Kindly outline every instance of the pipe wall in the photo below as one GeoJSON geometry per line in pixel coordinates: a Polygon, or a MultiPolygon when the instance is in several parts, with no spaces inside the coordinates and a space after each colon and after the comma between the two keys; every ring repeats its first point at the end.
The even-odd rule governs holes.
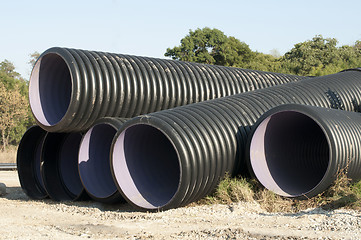
{"type": "Polygon", "coordinates": [[[89,129],[97,119],[104,117],[118,117],[127,118],[147,113],[226,96],[299,80],[305,77],[220,66],[125,55],[55,47],[49,49],[40,55],[31,73],[29,84],[29,101],[34,116],[39,126],[50,132],[59,132],[82,131],[89,129]]]}
{"type": "Polygon", "coordinates": [[[41,159],[43,160],[42,173],[44,184],[50,198],[56,201],[66,201],[83,200],[87,198],[87,195],[81,182],[78,170],[78,153],[81,140],[82,134],[78,132],[66,133],[52,133],[48,132],[44,140],[41,159]]]}
{"type": "Polygon", "coordinates": [[[32,126],[23,135],[18,147],[17,154],[17,167],[18,175],[21,187],[27,196],[33,199],[45,199],[48,195],[46,191],[41,173],[42,169],[42,164],[41,153],[44,139],[46,135],[46,131],[38,126],[32,126]]]}
{"type": "Polygon", "coordinates": [[[119,190],[125,199],[136,207],[145,210],[167,209],[182,206],[199,199],[213,191],[221,179],[227,172],[234,176],[245,171],[246,147],[251,128],[260,116],[272,108],[287,103],[293,103],[331,108],[338,108],[349,111],[358,111],[361,101],[361,72],[357,70],[351,70],[336,74],[308,79],[222,98],[175,108],[137,117],[125,123],[118,132],[112,144],[112,172],[119,190]]]}
{"type": "Polygon", "coordinates": [[[250,169],[264,187],[282,196],[309,198],[320,194],[333,183],[340,171],[345,171],[348,177],[354,180],[361,180],[361,114],[357,113],[311,106],[289,104],[277,107],[265,113],[257,122],[250,142],[250,169]]]}

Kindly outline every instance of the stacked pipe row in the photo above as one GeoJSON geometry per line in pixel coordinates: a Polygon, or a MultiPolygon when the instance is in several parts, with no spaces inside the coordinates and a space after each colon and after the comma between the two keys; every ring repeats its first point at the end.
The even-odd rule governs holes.
{"type": "Polygon", "coordinates": [[[64,48],[51,48],[41,54],[34,67],[30,77],[29,92],[30,105],[34,116],[39,126],[50,132],[56,132],[83,131],[90,128],[96,120],[102,117],[116,117],[127,118],[147,113],[226,96],[272,86],[302,79],[303,77],[220,66],[124,55],[64,48]]]}
{"type": "Polygon", "coordinates": [[[106,116],[119,117],[132,117],[137,115],[248,91],[299,80],[304,77],[234,68],[134,56],[61,48],[51,48],[43,53],[36,62],[30,78],[29,97],[32,112],[39,126],[32,127],[24,135],[19,147],[17,160],[20,182],[25,192],[32,198],[39,199],[49,196],[55,200],[70,200],[83,199],[88,195],[96,200],[109,203],[119,201],[121,197],[111,175],[109,158],[112,138],[125,120],[102,118],[106,116]]]}
{"type": "MultiPolygon", "coordinates": [[[[260,116],[274,107],[288,103],[292,103],[353,111],[360,111],[361,95],[361,70],[355,69],[326,76],[318,77],[268,88],[170,109],[137,117],[126,122],[117,133],[112,144],[112,170],[116,183],[124,198],[138,208],[149,210],[174,208],[197,200],[212,192],[220,180],[227,172],[236,175],[246,170],[247,149],[248,139],[252,127],[260,116]]],[[[332,163],[329,168],[336,167],[332,163]]]]}
{"type": "Polygon", "coordinates": [[[355,181],[361,178],[361,113],[356,113],[310,106],[289,104],[277,107],[267,112],[256,122],[250,144],[250,169],[263,186],[282,196],[310,198],[324,191],[336,178],[339,174],[346,173],[348,177],[355,181]]]}
{"type": "Polygon", "coordinates": [[[103,118],[97,121],[91,129],[84,134],[79,132],[61,133],[48,132],[38,126],[34,126],[28,129],[23,136],[20,142],[17,155],[17,168],[21,185],[25,193],[32,199],[41,199],[49,197],[57,201],[71,201],[88,199],[89,197],[103,203],[113,203],[120,202],[124,200],[118,191],[112,178],[109,159],[111,142],[117,131],[127,119],[103,118]]]}

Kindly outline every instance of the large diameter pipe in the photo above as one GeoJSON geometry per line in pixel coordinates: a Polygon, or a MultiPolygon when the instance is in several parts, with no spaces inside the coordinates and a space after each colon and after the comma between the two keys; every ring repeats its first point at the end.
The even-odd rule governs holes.
{"type": "Polygon", "coordinates": [[[39,126],[50,132],[58,132],[81,131],[89,129],[98,118],[105,117],[118,117],[127,118],[147,113],[230,95],[299,80],[305,77],[219,66],[160,59],[124,55],[55,47],[47,50],[40,55],[32,71],[29,82],[29,99],[32,112],[39,126]]]}
{"type": "Polygon", "coordinates": [[[287,103],[294,103],[332,108],[340,108],[351,111],[358,111],[361,101],[361,72],[357,70],[351,70],[345,72],[294,82],[241,94],[161,111],[137,117],[125,123],[118,132],[112,143],[112,171],[119,190],[125,199],[136,207],[145,210],[165,209],[182,206],[199,199],[212,192],[226,173],[236,175],[245,170],[245,153],[247,140],[252,126],[262,114],[274,107],[287,103]]]}
{"type": "Polygon", "coordinates": [[[80,178],[85,189],[90,197],[99,202],[108,203],[112,203],[123,202],[124,200],[118,190],[113,180],[110,165],[110,149],[113,138],[122,125],[127,119],[111,118],[102,118],[95,123],[84,135],[80,144],[78,161],[80,178]]]}
{"type": "Polygon", "coordinates": [[[250,142],[250,162],[251,170],[263,186],[281,196],[309,198],[320,194],[333,183],[339,173],[343,170],[351,180],[361,180],[361,117],[360,113],[309,106],[290,104],[277,107],[265,113],[257,122],[250,142]]]}
{"type": "Polygon", "coordinates": [[[78,170],[78,153],[81,140],[82,134],[78,132],[66,133],[54,133],[48,132],[43,142],[42,156],[43,162],[42,173],[44,184],[50,198],[56,201],[71,201],[87,199],[88,195],[87,195],[81,182],[78,170]]]}
{"type": "Polygon", "coordinates": [[[17,170],[20,183],[21,187],[27,196],[33,199],[43,199],[48,196],[45,187],[41,173],[42,169],[42,164],[41,153],[43,145],[43,142],[47,132],[38,126],[32,126],[23,135],[18,147],[17,154],[17,170]]]}

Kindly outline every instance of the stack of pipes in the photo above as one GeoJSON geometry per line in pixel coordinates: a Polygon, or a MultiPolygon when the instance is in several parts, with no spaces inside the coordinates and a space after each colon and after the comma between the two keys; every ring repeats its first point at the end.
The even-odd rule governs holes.
{"type": "Polygon", "coordinates": [[[33,199],[51,198],[57,201],[82,200],[90,198],[105,203],[128,202],[138,209],[150,211],[180,207],[200,199],[213,191],[227,173],[233,176],[248,175],[255,177],[267,188],[281,195],[291,197],[313,197],[331,185],[340,169],[347,169],[348,176],[354,180],[361,179],[361,173],[359,152],[361,139],[360,117],[359,113],[361,100],[361,70],[353,69],[321,77],[304,77],[236,68],[168,60],[63,48],[51,48],[43,53],[37,61],[30,76],[29,89],[30,106],[37,123],[25,133],[18,148],[17,165],[21,185],[26,194],[33,199]]]}

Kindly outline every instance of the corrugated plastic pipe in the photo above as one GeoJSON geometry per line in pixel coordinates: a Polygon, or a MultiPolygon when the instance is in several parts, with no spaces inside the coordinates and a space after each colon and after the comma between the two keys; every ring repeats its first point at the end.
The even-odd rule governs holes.
{"type": "Polygon", "coordinates": [[[356,69],[331,75],[314,78],[240,94],[161,111],[137,117],[126,122],[117,133],[112,144],[112,157],[111,162],[112,172],[118,188],[125,199],[136,207],[145,210],[167,209],[182,206],[199,199],[212,192],[226,172],[235,176],[246,169],[245,158],[246,143],[250,133],[251,128],[259,117],[271,108],[288,103],[294,103],[355,111],[360,110],[361,96],[361,72],[356,69]]]}
{"type": "Polygon", "coordinates": [[[68,201],[83,200],[87,198],[87,195],[82,185],[78,170],[78,153],[82,136],[82,134],[78,132],[66,133],[52,133],[48,132],[44,140],[42,152],[42,161],[43,159],[42,173],[44,184],[50,198],[56,201],[68,201]]]}
{"type": "Polygon", "coordinates": [[[226,96],[298,80],[305,77],[219,66],[125,55],[54,47],[47,50],[40,55],[31,73],[29,84],[29,97],[31,109],[37,122],[41,127],[50,132],[59,132],[82,131],[90,128],[96,120],[102,117],[118,117],[127,118],[155,111],[226,96]]]}
{"type": "Polygon", "coordinates": [[[85,189],[90,197],[100,202],[107,203],[115,203],[124,201],[116,186],[112,177],[110,166],[110,149],[113,138],[122,125],[127,119],[111,118],[102,118],[95,123],[84,135],[80,144],[78,161],[80,178],[85,189]]]}
{"type": "Polygon", "coordinates": [[[354,180],[361,180],[361,117],[360,113],[309,106],[290,104],[274,108],[263,115],[257,122],[250,142],[250,162],[251,170],[264,187],[282,196],[308,198],[318,195],[331,185],[341,171],[345,171],[348,177],[354,180]]]}
{"type": "Polygon", "coordinates": [[[42,165],[41,153],[44,139],[47,132],[38,126],[32,126],[25,132],[19,144],[17,152],[17,167],[18,175],[21,186],[23,190],[27,196],[33,199],[45,199],[48,195],[46,191],[41,173],[42,165]]]}

